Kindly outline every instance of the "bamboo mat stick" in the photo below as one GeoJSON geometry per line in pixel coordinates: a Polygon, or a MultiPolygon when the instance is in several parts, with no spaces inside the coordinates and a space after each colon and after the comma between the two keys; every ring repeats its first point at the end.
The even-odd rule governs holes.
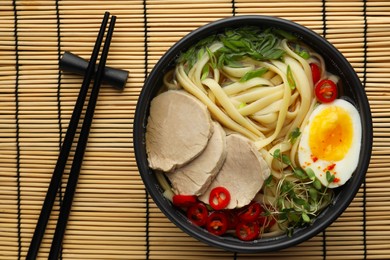
{"type": "MultiPolygon", "coordinates": [[[[143,198],[123,199],[118,198],[114,196],[112,196],[107,199],[108,194],[103,193],[100,195],[106,195],[99,197],[92,196],[86,199],[80,198],[80,196],[76,196],[75,200],[79,206],[86,205],[90,206],[92,205],[110,207],[118,206],[117,207],[123,206],[126,204],[139,207],[145,202],[143,198]]],[[[29,198],[24,198],[24,202],[23,205],[28,205],[30,209],[34,208],[40,204],[41,196],[35,198],[32,196],[27,197],[29,198]]],[[[9,207],[7,208],[11,208],[18,203],[13,197],[12,199],[4,199],[0,204],[0,205],[4,205],[4,208],[9,207]]]]}
{"type": "MultiPolygon", "coordinates": [[[[72,238],[66,238],[65,237],[64,242],[67,246],[65,247],[67,247],[74,244],[75,245],[87,247],[90,245],[98,245],[102,246],[107,245],[124,245],[128,246],[135,245],[144,245],[144,239],[142,239],[135,237],[126,237],[126,240],[124,240],[119,237],[111,237],[109,240],[103,236],[97,236],[83,235],[81,236],[72,236],[72,238]]],[[[42,241],[45,243],[45,240],[42,241]]]]}
{"type": "MultiPolygon", "coordinates": [[[[143,224],[143,220],[138,223],[133,223],[132,225],[128,225],[128,224],[124,226],[119,225],[113,226],[108,226],[100,224],[98,227],[99,222],[95,224],[97,225],[82,226],[78,225],[72,225],[68,230],[67,228],[67,233],[69,229],[69,231],[71,235],[73,231],[80,232],[88,233],[91,232],[116,232],[116,230],[120,230],[120,231],[122,235],[124,231],[125,233],[134,232],[141,232],[145,230],[145,228],[143,224]]],[[[27,225],[29,224],[25,224],[21,227],[27,232],[32,233],[34,230],[34,226],[33,224],[27,225]]],[[[48,228],[53,229],[55,229],[55,225],[53,222],[52,224],[48,224],[48,228]]],[[[11,232],[13,227],[14,229],[14,225],[9,225],[12,227],[10,230],[11,232]]],[[[6,231],[6,227],[5,229],[2,231],[6,231]]]]}
{"type": "MultiPolygon", "coordinates": [[[[77,260],[81,260],[92,259],[90,260],[99,259],[107,259],[108,256],[111,259],[130,259],[128,260],[135,259],[140,259],[140,254],[142,258],[142,255],[144,254],[136,253],[132,252],[127,255],[113,255],[97,254],[93,254],[96,252],[93,252],[89,254],[83,255],[85,254],[78,254],[78,255],[72,252],[68,253],[65,251],[63,254],[63,256],[68,258],[71,259],[77,260]]],[[[143,249],[144,251],[144,248],[140,248],[140,250],[143,249]]]]}

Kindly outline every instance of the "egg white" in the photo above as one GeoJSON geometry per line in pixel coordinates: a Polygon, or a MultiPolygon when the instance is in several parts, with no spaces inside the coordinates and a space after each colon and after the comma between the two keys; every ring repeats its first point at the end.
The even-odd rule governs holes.
{"type": "Polygon", "coordinates": [[[345,100],[341,99],[336,99],[335,101],[325,104],[321,104],[315,108],[310,116],[308,121],[302,132],[301,138],[298,150],[298,157],[300,165],[304,169],[309,167],[313,170],[316,176],[321,182],[325,186],[332,188],[338,187],[344,184],[348,180],[350,179],[358,164],[362,137],[361,120],[358,111],[352,104],[345,100]],[[346,111],[350,117],[353,131],[351,146],[342,159],[337,161],[328,161],[320,159],[313,159],[313,155],[309,144],[310,130],[312,122],[317,115],[323,110],[330,106],[338,106],[346,111]],[[326,176],[326,170],[329,170],[331,174],[334,174],[337,182],[328,183],[326,176]]]}

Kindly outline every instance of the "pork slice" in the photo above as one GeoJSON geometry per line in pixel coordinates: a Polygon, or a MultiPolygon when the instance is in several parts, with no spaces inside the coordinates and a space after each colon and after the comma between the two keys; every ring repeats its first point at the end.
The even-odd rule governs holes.
{"type": "Polygon", "coordinates": [[[146,129],[146,149],[148,157],[149,166],[153,169],[160,170],[165,172],[170,171],[187,163],[199,155],[205,149],[213,131],[211,117],[207,107],[193,96],[183,91],[169,90],[157,96],[151,101],[150,112],[146,129]]]}
{"type": "Polygon", "coordinates": [[[225,160],[227,152],[226,149],[226,136],[225,132],[219,123],[214,122],[214,131],[204,151],[196,158],[185,165],[173,171],[166,174],[172,185],[173,190],[176,194],[197,195],[197,196],[201,194],[206,190],[221,168],[225,160]]]}
{"type": "Polygon", "coordinates": [[[214,180],[205,192],[198,198],[208,205],[210,193],[213,188],[221,186],[226,188],[230,192],[231,200],[227,207],[228,209],[239,208],[249,204],[262,187],[265,179],[267,179],[270,174],[270,170],[267,164],[257,149],[252,141],[238,134],[231,134],[226,137],[227,147],[227,156],[223,165],[220,171],[217,175],[214,180]]]}

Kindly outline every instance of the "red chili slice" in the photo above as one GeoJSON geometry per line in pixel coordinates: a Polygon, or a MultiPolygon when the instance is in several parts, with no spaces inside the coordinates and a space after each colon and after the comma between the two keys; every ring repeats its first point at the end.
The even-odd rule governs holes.
{"type": "Polygon", "coordinates": [[[173,201],[172,201],[175,206],[180,207],[188,207],[194,205],[197,201],[197,197],[194,195],[182,195],[178,194],[180,195],[174,195],[173,197],[173,201]]]}
{"type": "Polygon", "coordinates": [[[209,203],[212,208],[216,210],[221,210],[225,208],[229,203],[231,198],[229,191],[225,188],[223,187],[216,187],[210,191],[209,203]]]}
{"type": "Polygon", "coordinates": [[[193,223],[198,226],[203,226],[207,223],[208,213],[207,207],[202,203],[198,202],[200,203],[197,203],[188,208],[187,212],[187,216],[189,220],[193,223]]]}
{"type": "Polygon", "coordinates": [[[224,213],[220,211],[214,211],[208,216],[207,221],[206,227],[209,232],[211,233],[219,236],[223,234],[227,231],[228,227],[228,218],[225,213],[224,213]]]}
{"type": "Polygon", "coordinates": [[[321,76],[321,72],[319,66],[315,63],[310,63],[311,70],[312,74],[313,83],[315,84],[320,80],[321,76]]]}
{"type": "Polygon", "coordinates": [[[261,205],[257,202],[253,202],[246,207],[245,207],[243,211],[239,213],[239,219],[244,222],[252,222],[256,220],[260,215],[263,211],[263,209],[261,205]]]}
{"type": "Polygon", "coordinates": [[[323,103],[328,103],[334,101],[337,97],[337,95],[338,93],[336,84],[333,81],[329,80],[322,80],[316,84],[315,89],[315,94],[318,100],[323,103]]]}
{"type": "Polygon", "coordinates": [[[236,230],[236,234],[239,239],[245,241],[250,241],[255,239],[258,238],[259,234],[260,234],[260,230],[259,226],[257,222],[241,222],[237,225],[236,230]]]}

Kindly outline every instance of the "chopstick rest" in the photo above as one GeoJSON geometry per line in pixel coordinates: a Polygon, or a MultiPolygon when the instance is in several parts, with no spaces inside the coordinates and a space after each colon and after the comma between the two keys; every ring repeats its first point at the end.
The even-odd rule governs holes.
{"type": "MultiPolygon", "coordinates": [[[[65,51],[59,63],[59,66],[61,70],[74,73],[81,75],[84,75],[86,71],[89,62],[80,57],[68,51],[65,51]]],[[[123,90],[127,80],[129,72],[125,70],[118,69],[106,66],[104,72],[102,82],[106,83],[120,90],[123,90]]],[[[95,72],[96,74],[97,67],[95,67],[95,72]]]]}

